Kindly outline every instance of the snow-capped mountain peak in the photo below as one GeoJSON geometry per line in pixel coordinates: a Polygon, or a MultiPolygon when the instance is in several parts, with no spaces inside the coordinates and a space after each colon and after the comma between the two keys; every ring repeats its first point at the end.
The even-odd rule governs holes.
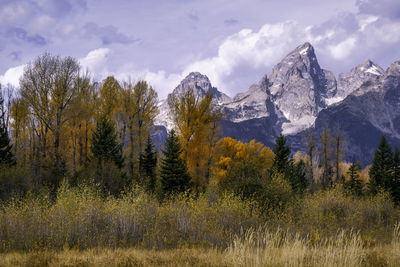
{"type": "Polygon", "coordinates": [[[368,59],[364,63],[353,68],[350,72],[346,73],[339,74],[338,81],[338,91],[336,97],[343,99],[350,94],[351,94],[360,88],[362,84],[369,80],[373,80],[377,79],[384,74],[384,70],[379,66],[368,59]]]}
{"type": "Polygon", "coordinates": [[[170,131],[173,127],[173,119],[169,105],[168,99],[174,96],[178,96],[183,94],[188,90],[193,90],[194,94],[200,98],[200,99],[204,98],[207,93],[213,94],[213,97],[217,104],[222,104],[230,102],[231,98],[225,94],[217,90],[217,88],[213,87],[208,77],[198,72],[192,72],[187,75],[173,91],[169,94],[167,99],[161,100],[158,105],[159,111],[160,111],[155,120],[155,125],[163,125],[170,131]]]}

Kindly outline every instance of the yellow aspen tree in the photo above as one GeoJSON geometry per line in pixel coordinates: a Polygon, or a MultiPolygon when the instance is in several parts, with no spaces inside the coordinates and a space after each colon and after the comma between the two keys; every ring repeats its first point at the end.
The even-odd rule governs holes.
{"type": "Polygon", "coordinates": [[[203,100],[195,96],[193,90],[191,88],[181,95],[176,97],[170,97],[169,102],[173,115],[175,126],[179,135],[179,139],[182,146],[182,152],[181,156],[186,163],[194,185],[197,191],[203,190],[209,181],[210,173],[210,169],[212,165],[212,156],[218,134],[218,123],[221,117],[221,113],[216,107],[211,94],[206,94],[203,100]]]}
{"type": "Polygon", "coordinates": [[[253,140],[248,143],[243,143],[232,138],[226,137],[217,142],[215,157],[216,162],[213,168],[214,182],[221,190],[231,189],[239,187],[246,184],[261,184],[266,181],[268,172],[273,163],[274,157],[273,151],[268,147],[266,147],[262,144],[253,140]]]}
{"type": "Polygon", "coordinates": [[[21,166],[25,166],[27,159],[27,154],[28,144],[27,139],[30,137],[26,134],[28,133],[29,117],[30,116],[29,111],[29,106],[19,97],[15,97],[12,101],[10,108],[11,126],[13,130],[12,134],[14,142],[14,149],[17,161],[17,164],[21,166]]]}
{"type": "Polygon", "coordinates": [[[94,105],[93,88],[88,77],[84,77],[77,79],[78,87],[78,91],[73,100],[68,111],[68,117],[69,119],[67,124],[68,128],[67,133],[69,133],[69,137],[70,143],[69,145],[71,152],[70,160],[73,172],[87,163],[87,156],[89,144],[89,125],[93,123],[95,106],[94,105]]]}
{"type": "Polygon", "coordinates": [[[101,115],[107,115],[110,119],[114,119],[114,115],[117,110],[118,104],[118,95],[119,95],[121,91],[121,87],[119,83],[113,76],[108,76],[105,80],[102,85],[100,92],[100,105],[101,115]]]}
{"type": "Polygon", "coordinates": [[[156,91],[144,81],[139,81],[134,85],[130,82],[124,83],[119,103],[120,113],[119,117],[122,124],[121,132],[123,136],[123,140],[129,144],[127,151],[125,154],[127,162],[128,172],[131,177],[134,177],[135,173],[135,169],[139,169],[139,158],[144,149],[145,145],[144,145],[150,133],[150,129],[154,124],[154,120],[159,111],[157,106],[158,100],[158,96],[156,91]]]}

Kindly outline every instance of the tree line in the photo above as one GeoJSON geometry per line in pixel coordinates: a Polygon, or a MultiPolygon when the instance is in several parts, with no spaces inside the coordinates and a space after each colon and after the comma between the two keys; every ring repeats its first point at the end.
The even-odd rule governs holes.
{"type": "Polygon", "coordinates": [[[158,97],[156,92],[146,81],[130,82],[121,82],[111,76],[99,83],[91,80],[88,73],[83,72],[77,61],[70,57],[63,58],[46,53],[27,65],[21,78],[19,91],[3,90],[0,96],[0,162],[2,173],[0,180],[2,184],[1,197],[6,198],[11,192],[20,194],[46,188],[54,193],[62,180],[67,179],[72,186],[84,183],[99,187],[105,193],[117,195],[133,182],[161,199],[182,192],[198,194],[207,190],[232,191],[245,198],[254,198],[262,202],[279,203],[286,193],[295,194],[329,188],[340,184],[346,192],[355,196],[378,193],[383,190],[389,192],[396,202],[400,202],[400,158],[398,148],[392,149],[383,136],[371,167],[363,171],[355,159],[350,163],[342,162],[345,138],[339,130],[334,135],[325,127],[317,138],[311,131],[305,140],[307,147],[307,152],[293,154],[283,135],[279,136],[273,149],[254,141],[244,143],[229,137],[221,138],[219,122],[224,113],[209,94],[200,99],[191,89],[178,96],[169,96],[168,101],[175,127],[168,136],[160,152],[155,147],[150,134],[155,130],[154,120],[158,113],[158,97]]]}

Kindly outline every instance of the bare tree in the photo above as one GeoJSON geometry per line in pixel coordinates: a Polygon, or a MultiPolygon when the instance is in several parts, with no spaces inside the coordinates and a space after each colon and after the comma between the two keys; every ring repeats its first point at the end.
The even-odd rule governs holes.
{"type": "Polygon", "coordinates": [[[331,134],[328,128],[324,127],[320,136],[320,165],[323,169],[323,171],[321,179],[321,183],[323,187],[327,187],[331,186],[332,182],[332,168],[331,163],[332,149],[331,145],[332,143],[331,134]]]}
{"type": "Polygon", "coordinates": [[[21,89],[21,95],[28,104],[35,118],[40,125],[39,128],[42,132],[40,135],[42,140],[42,153],[44,156],[47,152],[46,147],[46,139],[49,131],[52,132],[54,165],[56,170],[60,170],[62,166],[60,150],[60,139],[62,128],[68,118],[65,114],[68,107],[77,91],[78,81],[80,71],[80,67],[77,61],[70,57],[62,58],[45,53],[44,55],[40,56],[26,66],[24,73],[20,81],[21,89]]]}
{"type": "Polygon", "coordinates": [[[335,174],[335,181],[338,182],[339,182],[341,178],[340,167],[341,166],[339,166],[344,154],[344,142],[345,140],[343,132],[339,130],[339,128],[335,130],[335,133],[333,137],[334,149],[334,154],[335,174]]]}
{"type": "Polygon", "coordinates": [[[305,136],[307,147],[307,154],[309,158],[309,164],[308,181],[309,185],[313,186],[314,184],[314,162],[315,154],[314,156],[315,146],[315,137],[313,132],[312,129],[311,129],[306,132],[305,136]]]}
{"type": "Polygon", "coordinates": [[[0,107],[0,114],[3,114],[3,125],[5,125],[6,129],[9,129],[10,109],[12,101],[13,101],[15,88],[11,85],[9,84],[3,88],[0,83],[0,94],[3,98],[4,102],[3,103],[0,107]]]}

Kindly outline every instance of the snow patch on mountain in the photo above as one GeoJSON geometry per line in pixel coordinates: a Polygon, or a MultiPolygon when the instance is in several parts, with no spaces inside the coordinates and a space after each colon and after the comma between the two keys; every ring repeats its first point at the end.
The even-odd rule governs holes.
{"type": "MultiPolygon", "coordinates": [[[[178,96],[190,89],[201,99],[209,92],[213,95],[215,103],[223,113],[223,120],[232,123],[228,127],[245,127],[233,132],[229,129],[234,134],[240,134],[246,140],[251,140],[261,133],[250,130],[254,128],[266,133],[262,127],[270,127],[270,135],[281,132],[286,135],[294,135],[315,125],[316,120],[322,110],[338,106],[345,102],[349,95],[356,97],[365,95],[364,104],[359,112],[369,114],[368,119],[376,128],[385,133],[393,133],[397,126],[400,133],[400,103],[400,94],[390,110],[385,110],[383,106],[376,104],[376,97],[382,97],[383,88],[382,79],[391,89],[397,80],[389,77],[397,77],[400,70],[400,64],[395,64],[386,72],[380,67],[369,60],[345,73],[340,74],[337,80],[333,73],[320,67],[313,48],[309,43],[305,43],[291,52],[280,62],[274,67],[270,76],[265,75],[259,82],[252,85],[246,91],[231,98],[213,87],[207,76],[194,72],[190,73],[173,91],[168,97],[178,96]],[[399,126],[391,122],[393,116],[399,116],[399,126]],[[369,111],[373,106],[374,112],[369,111]]],[[[170,131],[174,126],[172,114],[166,98],[159,102],[159,108],[160,112],[155,121],[156,125],[163,125],[170,131]]],[[[396,91],[390,99],[398,97],[396,91]]]]}
{"type": "Polygon", "coordinates": [[[343,99],[350,94],[356,91],[366,82],[370,80],[374,80],[378,78],[384,74],[384,70],[370,60],[367,60],[366,62],[353,68],[350,72],[346,73],[339,74],[338,81],[338,88],[336,97],[342,97],[343,99]]]}
{"type": "Polygon", "coordinates": [[[345,98],[338,96],[335,97],[327,98],[325,100],[326,105],[329,106],[330,106],[337,103],[342,101],[345,98]]]}
{"type": "Polygon", "coordinates": [[[173,130],[174,124],[172,114],[169,107],[167,99],[163,99],[165,100],[161,100],[158,104],[159,112],[160,113],[156,116],[154,124],[157,125],[161,125],[166,127],[169,132],[172,128],[173,130]]]}
{"type": "Polygon", "coordinates": [[[374,65],[372,66],[366,70],[364,71],[378,76],[382,75],[382,74],[381,70],[376,66],[374,65]]]}
{"type": "Polygon", "coordinates": [[[304,116],[298,120],[294,122],[286,122],[282,124],[282,134],[287,135],[292,135],[302,131],[312,126],[314,123],[316,119],[316,116],[304,116]]]}

